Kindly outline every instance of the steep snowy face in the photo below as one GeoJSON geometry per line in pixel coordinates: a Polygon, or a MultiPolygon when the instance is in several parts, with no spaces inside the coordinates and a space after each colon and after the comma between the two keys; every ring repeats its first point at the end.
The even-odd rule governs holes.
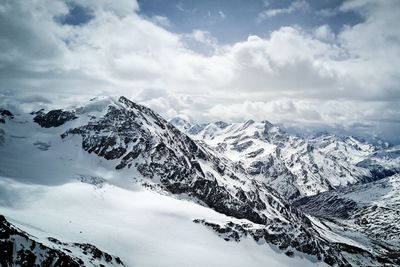
{"type": "Polygon", "coordinates": [[[228,158],[242,166],[248,174],[274,188],[285,198],[291,201],[300,197],[313,195],[336,188],[353,184],[376,180],[399,171],[396,167],[399,157],[396,153],[389,161],[386,156],[386,162],[377,159],[378,155],[388,152],[387,148],[366,143],[351,137],[343,137],[327,134],[306,138],[290,135],[268,121],[256,122],[251,120],[244,123],[223,124],[226,127],[218,127],[214,122],[205,126],[199,131],[193,133],[190,129],[180,128],[194,139],[203,141],[228,158]]]}
{"type": "Polygon", "coordinates": [[[265,223],[278,218],[284,222],[300,216],[294,215],[287,206],[272,189],[246,176],[245,172],[236,164],[221,155],[217,155],[207,147],[192,140],[151,110],[145,107],[134,103],[122,96],[117,102],[106,107],[106,111],[100,117],[92,116],[86,124],[66,130],[61,136],[65,142],[77,135],[82,137],[82,148],[89,153],[93,153],[108,160],[114,160],[116,170],[125,169],[131,169],[137,180],[143,180],[161,185],[171,193],[187,194],[201,201],[219,212],[239,218],[245,218],[256,223],[265,223]]]}
{"type": "MultiPolygon", "coordinates": [[[[383,251],[387,258],[395,259],[396,264],[400,264],[399,256],[400,242],[400,173],[371,183],[360,185],[356,185],[341,189],[323,193],[315,196],[304,198],[294,203],[297,206],[304,211],[315,216],[328,219],[327,221],[334,222],[341,227],[336,227],[335,231],[342,236],[361,235],[367,236],[369,241],[375,246],[377,250],[383,251]]],[[[363,240],[360,236],[358,240],[363,240]]]]}

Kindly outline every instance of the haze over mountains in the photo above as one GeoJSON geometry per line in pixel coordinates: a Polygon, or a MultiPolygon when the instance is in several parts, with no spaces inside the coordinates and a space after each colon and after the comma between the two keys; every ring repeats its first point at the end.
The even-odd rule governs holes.
{"type": "Polygon", "coordinates": [[[400,154],[398,148],[383,142],[370,143],[353,138],[325,134],[308,138],[290,135],[268,121],[227,124],[221,121],[204,125],[192,125],[181,119],[167,121],[155,112],[124,97],[115,98],[101,97],[72,109],[41,110],[25,113],[2,109],[0,129],[0,213],[6,217],[2,221],[1,245],[5,247],[0,258],[4,266],[27,265],[51,266],[63,261],[75,266],[258,266],[262,265],[285,266],[399,266],[398,200],[400,154]]]}

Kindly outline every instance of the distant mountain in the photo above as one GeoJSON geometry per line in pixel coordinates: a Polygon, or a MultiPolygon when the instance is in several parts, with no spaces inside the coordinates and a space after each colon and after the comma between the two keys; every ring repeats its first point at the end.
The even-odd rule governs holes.
{"type": "MultiPolygon", "coordinates": [[[[399,167],[400,155],[397,147],[388,147],[384,142],[374,144],[359,140],[351,136],[343,137],[327,133],[306,137],[302,137],[289,134],[267,121],[260,122],[248,121],[244,123],[234,123],[230,124],[218,122],[202,125],[200,130],[198,125],[188,126],[189,122],[181,123],[175,125],[194,139],[203,141],[221,154],[235,162],[244,168],[246,172],[257,180],[261,181],[277,190],[284,198],[290,201],[348,185],[373,181],[389,176],[400,171],[399,167]],[[185,128],[180,126],[184,123],[185,128]]],[[[178,119],[173,119],[170,123],[174,123],[178,119]]]]}

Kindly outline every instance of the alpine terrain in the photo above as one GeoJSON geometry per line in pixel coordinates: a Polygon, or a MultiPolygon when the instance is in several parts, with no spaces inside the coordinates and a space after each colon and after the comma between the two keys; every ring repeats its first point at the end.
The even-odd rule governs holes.
{"type": "Polygon", "coordinates": [[[0,262],[2,266],[292,266],[400,266],[400,148],[381,141],[370,142],[349,136],[339,136],[327,133],[303,137],[287,133],[279,127],[267,121],[238,123],[219,122],[204,124],[193,124],[180,118],[168,121],[152,110],[122,96],[118,98],[94,98],[84,105],[20,113],[6,109],[0,109],[0,262]]]}

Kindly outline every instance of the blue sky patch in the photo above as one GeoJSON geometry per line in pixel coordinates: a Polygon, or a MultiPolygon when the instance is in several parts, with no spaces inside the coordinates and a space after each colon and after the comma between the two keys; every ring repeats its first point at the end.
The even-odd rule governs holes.
{"type": "Polygon", "coordinates": [[[313,29],[319,26],[326,24],[336,33],[342,29],[344,25],[353,25],[362,22],[361,16],[353,12],[345,12],[338,10],[344,0],[334,0],[292,1],[284,0],[280,1],[266,0],[218,0],[214,1],[176,0],[165,1],[161,0],[139,0],[140,13],[146,17],[163,16],[167,17],[170,22],[169,26],[169,30],[179,33],[189,33],[196,29],[210,32],[222,45],[244,40],[250,35],[257,35],[261,37],[268,37],[271,32],[278,29],[283,26],[290,26],[297,25],[305,29],[313,29]],[[260,14],[267,10],[279,10],[276,15],[268,17],[260,18],[260,14]]]}
{"type": "Polygon", "coordinates": [[[93,20],[94,16],[90,10],[81,6],[77,5],[72,5],[72,4],[69,6],[70,10],[69,14],[61,19],[62,23],[65,24],[77,26],[87,24],[92,18],[93,20]]]}

